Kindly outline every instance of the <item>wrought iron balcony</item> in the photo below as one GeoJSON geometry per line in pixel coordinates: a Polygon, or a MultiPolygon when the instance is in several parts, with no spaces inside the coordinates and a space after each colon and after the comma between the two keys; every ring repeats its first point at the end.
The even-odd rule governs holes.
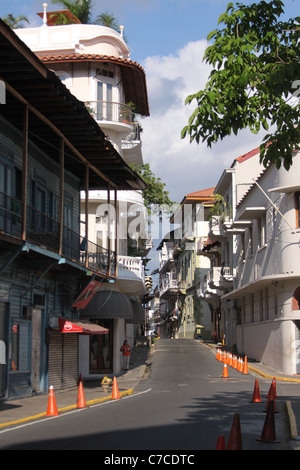
{"type": "MultiPolygon", "coordinates": [[[[62,231],[61,248],[60,245],[60,225],[58,221],[28,205],[26,207],[26,240],[38,245],[45,249],[58,253],[62,256],[91,270],[107,274],[115,275],[115,252],[104,248],[82,237],[80,234],[65,226],[62,227],[62,231]]],[[[22,239],[23,206],[22,202],[4,193],[0,193],[0,233],[17,238],[22,239]]]]}

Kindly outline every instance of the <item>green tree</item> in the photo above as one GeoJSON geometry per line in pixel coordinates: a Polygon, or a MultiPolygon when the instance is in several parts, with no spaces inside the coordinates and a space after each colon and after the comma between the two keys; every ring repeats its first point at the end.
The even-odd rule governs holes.
{"type": "Polygon", "coordinates": [[[245,128],[249,128],[256,134],[262,127],[269,132],[264,138],[260,147],[260,156],[262,164],[274,163],[278,169],[282,163],[287,170],[292,164],[293,150],[299,148],[300,130],[298,126],[300,111],[299,97],[300,83],[300,62],[299,51],[300,29],[299,25],[300,17],[292,18],[284,22],[279,19],[284,12],[284,3],[280,0],[275,0],[268,2],[262,1],[247,6],[240,3],[228,5],[226,12],[219,17],[218,28],[210,33],[207,39],[214,42],[206,49],[204,60],[213,67],[204,90],[186,97],[186,105],[196,101],[197,107],[190,117],[188,124],[182,131],[182,139],[189,135],[191,140],[206,142],[209,147],[214,143],[245,128]]]}
{"type": "Polygon", "coordinates": [[[98,16],[96,18],[94,22],[97,24],[104,26],[109,27],[115,30],[120,33],[120,29],[118,24],[117,23],[115,18],[112,13],[110,14],[107,12],[103,13],[102,13],[98,16]]]}
{"type": "Polygon", "coordinates": [[[174,204],[169,198],[169,191],[164,190],[166,184],[161,181],[161,178],[155,176],[151,170],[149,164],[145,164],[141,166],[134,164],[130,164],[131,168],[142,177],[147,184],[147,188],[143,190],[144,203],[149,212],[153,206],[158,206],[158,208],[165,206],[169,207],[174,204]]]}
{"type": "MultiPolygon", "coordinates": [[[[81,23],[86,24],[90,23],[91,19],[92,0],[51,0],[53,4],[61,3],[67,9],[77,18],[79,19],[81,23]]],[[[60,15],[59,20],[59,24],[66,24],[62,17],[64,15],[60,15]]]]}
{"type": "Polygon", "coordinates": [[[8,14],[7,16],[3,18],[3,20],[7,25],[13,29],[17,29],[25,27],[24,26],[23,22],[25,21],[25,22],[29,23],[29,21],[27,17],[22,15],[17,17],[16,17],[12,14],[8,14]]]}

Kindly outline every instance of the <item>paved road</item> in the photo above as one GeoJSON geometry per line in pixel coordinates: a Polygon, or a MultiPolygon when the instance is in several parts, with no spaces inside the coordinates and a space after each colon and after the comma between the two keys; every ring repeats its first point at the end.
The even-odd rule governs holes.
{"type": "Polygon", "coordinates": [[[115,401],[108,402],[79,411],[63,414],[57,417],[42,419],[19,428],[0,431],[0,449],[45,449],[124,451],[133,450],[170,451],[174,453],[184,451],[214,450],[219,434],[224,434],[227,444],[235,413],[239,415],[240,419],[243,450],[282,450],[289,449],[289,437],[285,409],[285,400],[281,400],[278,392],[275,420],[277,442],[267,443],[259,441],[266,418],[266,397],[271,381],[260,381],[260,390],[264,402],[256,404],[251,403],[255,380],[252,374],[244,375],[230,368],[228,380],[222,377],[223,364],[217,361],[208,347],[195,340],[160,340],[152,357],[151,374],[141,382],[134,394],[115,401]]]}

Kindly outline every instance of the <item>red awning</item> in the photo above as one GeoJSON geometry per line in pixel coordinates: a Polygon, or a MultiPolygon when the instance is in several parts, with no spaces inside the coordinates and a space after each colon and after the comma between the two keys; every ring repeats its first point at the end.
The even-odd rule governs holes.
{"type": "Polygon", "coordinates": [[[83,320],[68,319],[64,318],[59,318],[59,331],[62,333],[69,333],[88,334],[92,335],[107,334],[110,330],[99,325],[83,320]]]}

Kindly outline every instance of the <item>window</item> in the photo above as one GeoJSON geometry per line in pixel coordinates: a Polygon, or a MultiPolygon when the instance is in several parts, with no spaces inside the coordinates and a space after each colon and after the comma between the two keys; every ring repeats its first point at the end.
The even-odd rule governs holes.
{"type": "Polygon", "coordinates": [[[113,88],[111,84],[98,81],[97,84],[97,120],[102,120],[113,121],[113,113],[112,92],[113,88]]]}
{"type": "Polygon", "coordinates": [[[266,214],[264,214],[258,219],[257,223],[258,221],[257,227],[258,225],[258,248],[262,248],[266,243],[266,214]]]}

